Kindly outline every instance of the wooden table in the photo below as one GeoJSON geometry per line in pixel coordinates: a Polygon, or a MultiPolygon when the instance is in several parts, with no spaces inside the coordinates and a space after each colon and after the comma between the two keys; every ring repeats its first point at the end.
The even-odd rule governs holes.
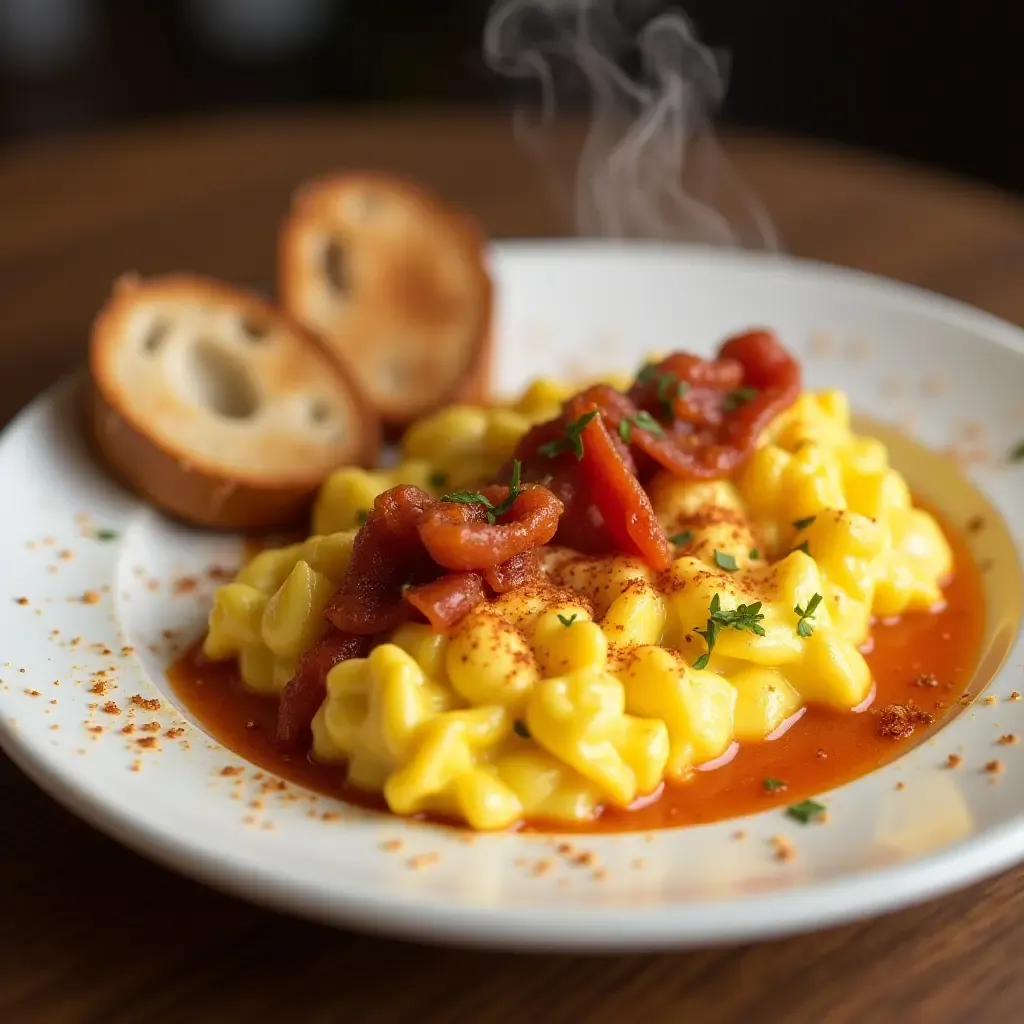
{"type": "MultiPolygon", "coordinates": [[[[951,897],[871,922],[769,944],[672,955],[615,958],[519,956],[431,949],[331,931],[248,906],[155,867],[83,825],[43,796],[0,755],[0,786],[6,805],[0,852],[0,1020],[13,1022],[348,1020],[361,1022],[542,1020],[559,1022],[676,1021],[989,1021],[1016,1019],[1024,994],[1019,950],[1024,942],[1024,871],[1015,871],[951,897]]],[[[276,223],[294,185],[305,176],[349,164],[408,171],[466,204],[495,237],[561,234],[532,165],[512,141],[506,119],[467,115],[396,114],[341,118],[324,116],[220,122],[61,142],[5,157],[0,170],[0,421],[84,356],[87,327],[116,273],[192,269],[270,288],[276,223]]],[[[1006,196],[924,172],[784,140],[745,137],[730,140],[728,151],[756,194],[764,200],[793,252],[883,273],[966,300],[1019,323],[1024,321],[1024,205],[1006,196]]]]}

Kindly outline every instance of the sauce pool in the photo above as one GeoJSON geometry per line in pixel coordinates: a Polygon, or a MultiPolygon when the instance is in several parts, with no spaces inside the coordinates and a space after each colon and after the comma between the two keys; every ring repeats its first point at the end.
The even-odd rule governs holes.
{"type": "MultiPolygon", "coordinates": [[[[981,575],[959,534],[943,525],[954,554],[954,573],[944,591],[945,607],[932,613],[913,613],[892,622],[875,622],[866,656],[877,685],[871,708],[855,713],[809,707],[772,741],[746,745],[692,775],[685,783],[665,785],[627,811],[608,807],[596,821],[580,825],[530,823],[529,830],[598,832],[641,831],[721,820],[793,803],[846,783],[881,766],[940,728],[956,708],[970,681],[979,656],[984,629],[984,602],[981,575]],[[934,723],[917,726],[911,738],[898,740],[883,735],[874,709],[910,703],[934,716],[934,723]],[[768,791],[764,779],[782,780],[784,787],[768,791]],[[918,680],[934,678],[936,685],[922,685],[918,680]]],[[[209,734],[246,760],[287,780],[361,806],[386,810],[381,797],[346,786],[344,769],[283,752],[274,743],[277,699],[255,695],[242,689],[234,662],[213,663],[201,658],[199,640],[167,672],[175,694],[209,734]]]]}

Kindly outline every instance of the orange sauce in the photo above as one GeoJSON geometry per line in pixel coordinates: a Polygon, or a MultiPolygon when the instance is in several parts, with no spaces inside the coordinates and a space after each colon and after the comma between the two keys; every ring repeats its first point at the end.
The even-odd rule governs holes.
{"type": "MultiPolygon", "coordinates": [[[[872,708],[856,714],[809,707],[782,736],[769,742],[744,745],[728,763],[714,769],[698,771],[684,783],[667,785],[629,810],[607,809],[598,820],[574,829],[591,832],[638,831],[708,822],[754,813],[774,805],[785,806],[852,780],[885,764],[940,727],[954,712],[972,677],[985,631],[982,578],[959,534],[947,528],[946,533],[954,552],[954,574],[944,590],[945,607],[932,613],[917,613],[874,625],[866,656],[877,683],[872,708]],[[881,735],[873,708],[911,703],[935,716],[933,724],[917,727],[911,739],[895,740],[881,735]],[[768,792],[763,783],[766,778],[782,780],[786,788],[768,792]],[[918,678],[932,676],[939,682],[935,687],[919,685],[918,678]]],[[[201,658],[199,641],[168,672],[175,693],[207,732],[243,758],[286,779],[361,806],[385,810],[381,797],[346,787],[344,769],[314,762],[307,757],[283,753],[273,744],[277,699],[254,695],[242,689],[234,663],[210,663],[201,658]]],[[[560,823],[547,830],[569,831],[575,828],[560,823]]]]}

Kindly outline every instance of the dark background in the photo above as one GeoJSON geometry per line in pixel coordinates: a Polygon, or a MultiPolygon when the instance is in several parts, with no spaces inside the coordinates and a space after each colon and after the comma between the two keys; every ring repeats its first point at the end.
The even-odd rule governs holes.
{"type": "MultiPolygon", "coordinates": [[[[481,31],[491,0],[0,0],[0,142],[4,147],[36,137],[230,111],[377,104],[458,104],[510,106],[518,87],[488,71],[480,52],[481,31]]],[[[731,50],[730,90],[719,122],[806,135],[878,150],[1024,191],[1024,7],[1015,0],[685,0],[681,3],[707,44],[731,50]]],[[[671,4],[654,0],[628,0],[617,7],[627,23],[671,4]]]]}

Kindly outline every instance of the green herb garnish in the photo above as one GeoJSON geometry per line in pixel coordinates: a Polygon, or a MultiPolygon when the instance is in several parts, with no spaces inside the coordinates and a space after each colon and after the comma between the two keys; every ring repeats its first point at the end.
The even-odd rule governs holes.
{"type": "Polygon", "coordinates": [[[814,615],[815,611],[823,599],[821,594],[815,593],[803,609],[798,604],[794,609],[795,614],[799,617],[796,629],[797,633],[800,637],[807,638],[813,634],[814,626],[809,620],[814,615]]]}
{"type": "Polygon", "coordinates": [[[697,629],[697,633],[704,638],[708,651],[695,661],[694,669],[706,669],[719,632],[722,628],[731,628],[741,631],[746,630],[760,636],[765,636],[765,629],[759,624],[764,617],[760,610],[762,606],[760,601],[749,605],[740,604],[735,610],[721,610],[720,598],[717,592],[710,601],[709,614],[705,630],[697,629]]]}
{"type": "Polygon", "coordinates": [[[428,482],[431,487],[439,489],[445,486],[448,480],[448,476],[445,472],[436,471],[431,473],[428,479],[428,482]]]}
{"type": "Polygon", "coordinates": [[[659,422],[646,410],[641,410],[632,417],[628,417],[620,421],[618,431],[620,438],[627,444],[631,443],[633,427],[646,431],[657,437],[665,437],[665,431],[659,422]]]}
{"type": "Polygon", "coordinates": [[[674,415],[674,403],[676,399],[681,398],[686,394],[690,387],[687,382],[679,380],[674,373],[664,372],[659,380],[656,391],[657,398],[665,410],[666,415],[674,415]]]}
{"type": "Polygon", "coordinates": [[[521,493],[520,481],[521,477],[521,460],[513,460],[512,469],[512,475],[507,496],[497,507],[484,495],[479,492],[463,491],[453,492],[443,496],[439,499],[444,502],[463,504],[480,504],[484,506],[488,523],[494,524],[499,517],[509,511],[521,493]]]}
{"type": "Polygon", "coordinates": [[[794,521],[792,524],[797,531],[802,531],[814,523],[817,515],[813,515],[794,521]]]}
{"type": "Polygon", "coordinates": [[[750,387],[742,387],[727,393],[724,400],[723,407],[726,412],[733,412],[741,406],[757,397],[759,393],[758,389],[750,387]]]}
{"type": "Polygon", "coordinates": [[[508,494],[504,500],[496,506],[488,517],[489,522],[493,522],[510,510],[521,493],[521,461],[514,458],[512,465],[512,472],[509,487],[508,494]]]}
{"type": "Polygon", "coordinates": [[[1009,460],[1015,462],[1024,461],[1024,440],[1016,444],[1009,454],[1009,460]]]}
{"type": "Polygon", "coordinates": [[[800,823],[805,825],[823,816],[826,811],[825,806],[812,800],[808,799],[787,808],[785,813],[792,818],[800,823]]]}
{"type": "Polygon", "coordinates": [[[578,613],[574,613],[570,615],[566,616],[559,613],[557,616],[562,625],[568,628],[568,627],[572,626],[578,617],[578,613]]]}
{"type": "Polygon", "coordinates": [[[645,410],[640,410],[632,419],[633,424],[638,428],[649,432],[658,437],[664,437],[664,430],[661,425],[652,415],[645,410]]]}
{"type": "Polygon", "coordinates": [[[566,424],[563,437],[554,440],[541,445],[538,449],[539,453],[549,458],[553,458],[564,452],[572,451],[575,455],[577,460],[581,460],[583,456],[583,450],[582,432],[598,413],[598,410],[593,410],[584,414],[577,419],[566,424]]]}
{"type": "Polygon", "coordinates": [[[714,560],[720,568],[728,572],[733,572],[737,571],[738,567],[735,557],[731,554],[725,553],[715,549],[713,553],[714,560]]]}
{"type": "Polygon", "coordinates": [[[749,551],[748,556],[751,560],[760,560],[760,555],[758,549],[754,548],[749,551]]]}
{"type": "Polygon", "coordinates": [[[641,383],[656,383],[656,397],[663,407],[667,415],[671,415],[674,411],[673,405],[675,400],[684,396],[690,388],[689,382],[682,381],[671,371],[661,370],[656,364],[648,363],[643,366],[637,376],[637,381],[641,383]]]}
{"type": "Polygon", "coordinates": [[[513,730],[517,736],[523,739],[530,739],[531,735],[525,723],[519,719],[515,719],[513,726],[513,730]]]}
{"type": "Polygon", "coordinates": [[[108,542],[116,540],[119,538],[119,534],[115,531],[108,529],[98,529],[95,534],[95,538],[99,541],[104,542],[108,542]]]}
{"type": "Polygon", "coordinates": [[[364,525],[367,521],[369,513],[369,510],[363,509],[357,510],[357,520],[360,525],[364,525]]]}
{"type": "Polygon", "coordinates": [[[769,792],[773,792],[787,789],[787,784],[782,780],[775,777],[767,777],[762,780],[763,789],[769,792]]]}
{"type": "Polygon", "coordinates": [[[493,509],[493,505],[486,496],[479,492],[463,491],[456,491],[442,496],[439,500],[443,502],[462,504],[482,504],[489,509],[493,509]]]}
{"type": "Polygon", "coordinates": [[[684,546],[689,544],[692,540],[694,535],[691,530],[684,530],[667,538],[671,544],[678,546],[684,546]]]}

